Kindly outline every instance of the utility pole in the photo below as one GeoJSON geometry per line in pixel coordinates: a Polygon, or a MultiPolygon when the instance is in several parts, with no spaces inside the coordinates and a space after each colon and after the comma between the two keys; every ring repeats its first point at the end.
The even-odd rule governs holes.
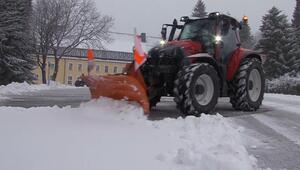
{"type": "Polygon", "coordinates": [[[49,60],[48,62],[48,87],[50,84],[50,68],[51,64],[49,60]]]}

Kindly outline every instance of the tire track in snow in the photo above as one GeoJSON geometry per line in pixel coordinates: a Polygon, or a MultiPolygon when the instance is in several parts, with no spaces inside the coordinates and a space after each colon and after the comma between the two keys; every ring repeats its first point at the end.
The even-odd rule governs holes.
{"type": "MultiPolygon", "coordinates": [[[[260,121],[256,116],[250,115],[252,116],[245,115],[247,116],[242,116],[233,118],[234,121],[239,125],[245,128],[245,135],[244,140],[246,140],[248,144],[247,150],[257,158],[259,167],[263,169],[271,168],[273,170],[280,170],[284,169],[293,170],[299,170],[300,166],[300,160],[298,159],[300,156],[300,146],[285,136],[279,133],[263,120],[260,121]],[[257,141],[251,141],[252,138],[259,140],[257,141]]],[[[270,114],[274,114],[271,111],[270,114]]]]}
{"type": "Polygon", "coordinates": [[[263,115],[261,114],[252,116],[255,118],[262,123],[273,129],[280,134],[284,136],[293,142],[300,146],[300,105],[299,96],[289,96],[281,95],[267,94],[265,98],[264,105],[272,108],[277,112],[273,111],[272,113],[267,113],[263,115]]]}
{"type": "Polygon", "coordinates": [[[236,122],[246,128],[246,134],[256,138],[262,142],[256,147],[249,146],[248,148],[249,152],[253,154],[257,157],[259,166],[265,168],[269,167],[275,170],[287,169],[296,170],[300,170],[300,160],[298,159],[300,156],[300,97],[298,96],[279,95],[273,94],[266,94],[263,103],[264,107],[268,108],[270,110],[263,113],[259,113],[233,118],[236,122]]]}

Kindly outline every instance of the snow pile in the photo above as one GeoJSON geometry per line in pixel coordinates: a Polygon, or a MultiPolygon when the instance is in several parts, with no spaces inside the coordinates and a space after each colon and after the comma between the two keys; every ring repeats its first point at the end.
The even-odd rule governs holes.
{"type": "Polygon", "coordinates": [[[288,74],[286,74],[276,79],[270,80],[266,80],[266,88],[267,92],[272,93],[280,93],[287,94],[300,95],[300,74],[294,75],[288,74]]]}
{"type": "Polygon", "coordinates": [[[60,84],[56,82],[52,82],[48,85],[43,84],[39,85],[31,85],[26,82],[22,83],[12,83],[6,86],[0,86],[0,96],[3,95],[19,95],[25,92],[32,92],[42,90],[58,89],[63,88],[76,88],[72,86],[68,86],[60,84]]]}
{"type": "Polygon", "coordinates": [[[249,156],[245,148],[242,144],[242,141],[240,137],[240,129],[233,129],[233,126],[220,115],[214,116],[202,115],[201,118],[189,117],[185,119],[171,120],[167,121],[167,120],[160,122],[160,127],[168,126],[177,128],[173,129],[177,132],[173,134],[174,140],[178,140],[179,145],[175,147],[176,153],[171,153],[168,157],[170,162],[174,160],[179,165],[178,169],[229,169],[233,170],[244,169],[255,169],[255,158],[249,156]]]}
{"type": "Polygon", "coordinates": [[[125,101],[115,101],[105,98],[83,104],[78,108],[67,107],[63,108],[51,107],[29,109],[0,107],[0,169],[51,170],[56,169],[73,170],[106,169],[155,170],[164,170],[168,169],[179,170],[201,169],[206,170],[228,169],[233,170],[247,170],[256,169],[256,160],[248,154],[241,139],[241,129],[235,127],[225,118],[219,115],[215,116],[203,115],[199,118],[192,117],[173,119],[167,119],[160,121],[150,121],[143,115],[142,110],[139,106],[125,101]]]}

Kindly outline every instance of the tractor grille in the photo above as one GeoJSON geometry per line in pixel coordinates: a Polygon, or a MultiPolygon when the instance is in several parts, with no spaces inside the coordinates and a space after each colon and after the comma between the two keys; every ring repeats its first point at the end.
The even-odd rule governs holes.
{"type": "Polygon", "coordinates": [[[147,59],[147,65],[172,65],[177,66],[180,61],[176,57],[172,56],[162,55],[164,56],[160,55],[162,56],[152,56],[147,59]]]}
{"type": "Polygon", "coordinates": [[[160,57],[159,60],[158,64],[161,65],[172,65],[176,66],[179,61],[176,61],[178,60],[174,57],[164,56],[162,57],[160,57]]]}

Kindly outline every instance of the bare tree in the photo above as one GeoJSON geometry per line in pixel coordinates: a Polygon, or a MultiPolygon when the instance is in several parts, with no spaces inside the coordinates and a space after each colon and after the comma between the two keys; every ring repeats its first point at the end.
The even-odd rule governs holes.
{"type": "MultiPolygon", "coordinates": [[[[56,80],[59,68],[59,62],[62,57],[68,54],[78,46],[86,46],[90,47],[103,48],[102,43],[105,42],[110,41],[109,29],[113,26],[113,20],[111,16],[102,15],[97,11],[94,1],[90,0],[37,0],[37,7],[41,9],[47,7],[51,14],[48,20],[50,25],[44,30],[48,33],[41,33],[41,35],[49,35],[49,41],[47,41],[47,45],[45,48],[52,51],[55,58],[55,66],[52,78],[54,80],[56,80]],[[39,3],[46,5],[41,7],[38,6],[39,3]]],[[[43,48],[40,48],[43,55],[43,48]]],[[[44,13],[43,10],[39,12],[44,13]]],[[[36,14],[38,16],[42,14],[36,14]]],[[[48,16],[47,14],[44,15],[48,16]]]]}
{"type": "Polygon", "coordinates": [[[55,30],[56,25],[55,24],[58,19],[58,17],[55,12],[51,6],[51,0],[50,1],[46,0],[38,0],[34,5],[33,9],[32,22],[31,27],[32,25],[32,32],[35,43],[35,52],[38,64],[42,72],[42,82],[45,84],[47,80],[46,76],[47,56],[50,50],[53,39],[53,37],[55,30]]]}

